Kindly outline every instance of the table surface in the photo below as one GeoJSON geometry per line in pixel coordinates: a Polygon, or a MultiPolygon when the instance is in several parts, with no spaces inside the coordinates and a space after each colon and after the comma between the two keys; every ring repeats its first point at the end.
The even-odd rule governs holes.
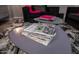
{"type": "Polygon", "coordinates": [[[20,35],[18,35],[13,31],[10,32],[9,35],[10,40],[18,47],[24,51],[29,53],[32,54],[70,54],[71,52],[71,42],[68,37],[66,33],[58,26],[54,27],[56,28],[56,35],[54,40],[52,40],[51,44],[50,42],[48,46],[45,46],[36,42],[32,40],[27,37],[20,35]]]}

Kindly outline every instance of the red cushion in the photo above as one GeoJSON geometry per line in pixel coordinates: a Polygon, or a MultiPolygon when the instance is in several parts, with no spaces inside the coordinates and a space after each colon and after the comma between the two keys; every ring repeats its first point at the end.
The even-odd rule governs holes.
{"type": "Polygon", "coordinates": [[[55,16],[45,15],[39,17],[40,19],[49,20],[54,20],[55,16]]]}
{"type": "Polygon", "coordinates": [[[32,10],[32,7],[29,5],[24,6],[27,8],[28,8],[30,13],[34,13],[34,14],[42,12],[41,10],[32,10]]]}
{"type": "Polygon", "coordinates": [[[42,11],[38,10],[34,10],[34,12],[30,6],[29,11],[31,13],[40,13],[42,11]]]}

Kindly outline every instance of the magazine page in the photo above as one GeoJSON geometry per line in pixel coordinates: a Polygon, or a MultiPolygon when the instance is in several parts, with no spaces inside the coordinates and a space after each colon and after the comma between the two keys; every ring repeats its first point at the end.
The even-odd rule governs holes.
{"type": "Polygon", "coordinates": [[[52,35],[53,35],[53,31],[55,31],[55,26],[53,25],[42,23],[37,23],[39,24],[35,23],[30,26],[24,29],[24,31],[30,32],[33,33],[37,33],[45,35],[49,35],[47,36],[52,35]]]}
{"type": "Polygon", "coordinates": [[[30,38],[31,39],[37,42],[46,46],[51,42],[49,41],[52,41],[56,34],[54,27],[51,25],[50,26],[47,24],[33,24],[29,26],[30,27],[25,28],[23,32],[22,31],[22,35],[23,35],[30,38]],[[51,28],[51,26],[52,26],[52,27],[51,28]],[[52,33],[51,34],[51,32],[52,32],[52,33]]]}

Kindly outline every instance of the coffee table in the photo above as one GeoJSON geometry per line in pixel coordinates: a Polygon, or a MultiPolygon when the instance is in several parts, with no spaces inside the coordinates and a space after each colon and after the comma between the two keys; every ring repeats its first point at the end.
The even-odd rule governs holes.
{"type": "Polygon", "coordinates": [[[30,54],[71,54],[72,53],[71,48],[71,43],[66,33],[58,26],[54,27],[56,28],[56,35],[54,40],[50,43],[49,44],[48,46],[45,46],[34,41],[30,39],[29,38],[22,35],[17,34],[19,35],[17,35],[14,30],[13,32],[12,30],[9,34],[9,37],[12,42],[18,47],[24,51],[29,53],[30,54]]]}

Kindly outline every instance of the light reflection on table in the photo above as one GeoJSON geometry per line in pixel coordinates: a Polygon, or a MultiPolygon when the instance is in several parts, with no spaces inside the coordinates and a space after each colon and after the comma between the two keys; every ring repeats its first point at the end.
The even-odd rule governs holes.
{"type": "Polygon", "coordinates": [[[23,27],[18,27],[14,29],[15,33],[20,34],[21,34],[22,30],[23,32],[23,27]]]}

